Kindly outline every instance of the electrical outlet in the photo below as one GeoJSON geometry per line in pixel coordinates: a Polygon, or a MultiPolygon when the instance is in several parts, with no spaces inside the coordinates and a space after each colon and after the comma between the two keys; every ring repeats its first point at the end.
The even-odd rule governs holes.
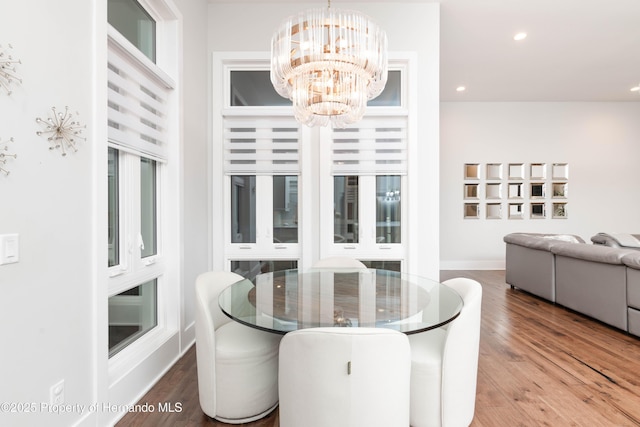
{"type": "Polygon", "coordinates": [[[64,380],[62,380],[50,387],[50,405],[60,405],[64,404],[64,380]]]}

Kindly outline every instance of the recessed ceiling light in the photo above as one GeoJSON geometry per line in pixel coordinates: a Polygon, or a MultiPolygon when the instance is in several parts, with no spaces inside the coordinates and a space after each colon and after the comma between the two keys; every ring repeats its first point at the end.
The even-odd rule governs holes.
{"type": "Polygon", "coordinates": [[[458,86],[456,89],[457,92],[462,92],[466,90],[466,87],[464,86],[458,86]]]}
{"type": "Polygon", "coordinates": [[[523,40],[527,37],[527,33],[523,32],[521,32],[516,34],[515,34],[513,38],[515,41],[519,41],[523,40]]]}
{"type": "Polygon", "coordinates": [[[637,87],[633,87],[629,90],[633,92],[640,91],[640,86],[635,86],[637,87]]]}

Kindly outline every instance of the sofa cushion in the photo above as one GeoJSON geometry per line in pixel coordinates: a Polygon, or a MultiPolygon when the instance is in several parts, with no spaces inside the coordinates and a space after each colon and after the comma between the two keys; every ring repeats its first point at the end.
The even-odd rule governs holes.
{"type": "Polygon", "coordinates": [[[626,266],[631,268],[633,269],[640,270],[640,251],[634,251],[634,252],[626,254],[622,257],[622,261],[626,266]]]}
{"type": "Polygon", "coordinates": [[[599,233],[593,236],[589,239],[595,244],[616,247],[640,249],[640,235],[636,234],[620,233],[599,233]]]}
{"type": "Polygon", "coordinates": [[[554,245],[558,243],[584,243],[584,240],[578,236],[565,234],[554,234],[532,233],[511,233],[503,237],[504,242],[541,250],[549,250],[554,245]]]}
{"type": "Polygon", "coordinates": [[[625,255],[633,253],[634,251],[630,249],[617,248],[599,245],[579,245],[567,243],[559,243],[552,246],[550,249],[554,254],[572,258],[583,259],[581,260],[610,264],[623,264],[622,259],[625,255]]]}

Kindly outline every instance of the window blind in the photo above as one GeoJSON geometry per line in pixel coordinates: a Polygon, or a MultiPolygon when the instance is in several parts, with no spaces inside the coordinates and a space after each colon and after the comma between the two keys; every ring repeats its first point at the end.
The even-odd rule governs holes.
{"type": "Polygon", "coordinates": [[[344,128],[336,128],[331,130],[332,155],[332,175],[403,175],[407,174],[407,117],[365,117],[359,122],[344,128]]]}
{"type": "Polygon", "coordinates": [[[226,174],[231,175],[253,174],[258,175],[294,175],[300,172],[299,152],[300,126],[293,118],[285,117],[224,117],[224,169],[226,174]]]}
{"type": "Polygon", "coordinates": [[[166,126],[167,108],[167,101],[172,88],[154,75],[147,69],[126,57],[120,50],[110,45],[108,55],[108,133],[109,145],[121,150],[143,155],[152,159],[162,161],[166,160],[168,139],[166,126]]]}

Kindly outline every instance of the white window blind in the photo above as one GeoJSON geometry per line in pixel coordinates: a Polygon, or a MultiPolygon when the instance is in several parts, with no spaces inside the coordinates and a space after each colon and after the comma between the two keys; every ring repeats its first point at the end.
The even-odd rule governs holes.
{"type": "Polygon", "coordinates": [[[168,140],[166,127],[167,119],[167,100],[172,87],[143,66],[129,59],[118,49],[110,45],[108,55],[108,131],[109,145],[124,151],[140,154],[155,160],[166,161],[168,140]]]}
{"type": "Polygon", "coordinates": [[[332,174],[337,176],[344,175],[405,175],[407,171],[407,117],[369,117],[345,128],[336,128],[331,130],[332,150],[332,174]]]}
{"type": "Polygon", "coordinates": [[[285,117],[225,117],[224,122],[224,169],[226,174],[231,175],[253,174],[258,175],[294,175],[300,172],[299,152],[300,126],[293,118],[285,117]]]}

